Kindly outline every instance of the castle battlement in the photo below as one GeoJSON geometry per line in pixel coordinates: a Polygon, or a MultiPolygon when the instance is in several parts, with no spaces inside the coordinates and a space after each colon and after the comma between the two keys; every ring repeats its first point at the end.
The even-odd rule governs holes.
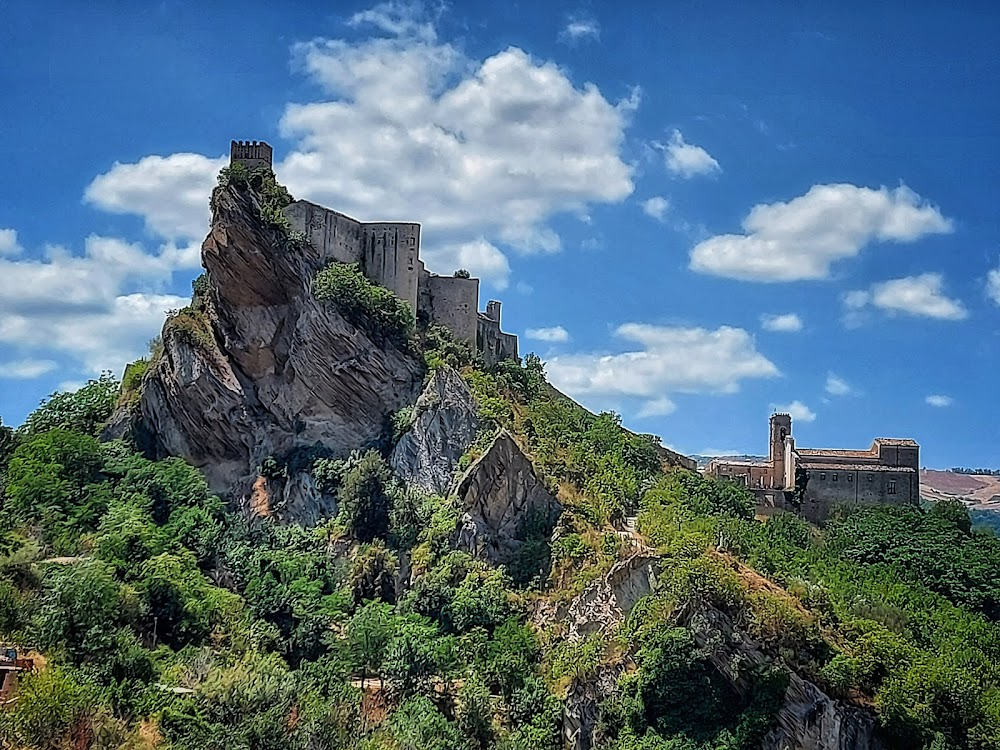
{"type": "Polygon", "coordinates": [[[249,169],[265,166],[272,169],[273,150],[271,146],[263,141],[243,141],[231,140],[230,164],[241,163],[249,169]]]}

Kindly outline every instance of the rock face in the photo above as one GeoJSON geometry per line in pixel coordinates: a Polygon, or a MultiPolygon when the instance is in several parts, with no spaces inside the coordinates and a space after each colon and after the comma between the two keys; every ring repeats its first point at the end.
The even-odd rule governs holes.
{"type": "Polygon", "coordinates": [[[639,600],[655,590],[661,564],[659,557],[637,548],[629,557],[616,563],[605,576],[590,583],[582,593],[567,602],[554,603],[542,600],[538,605],[533,618],[542,627],[557,621],[566,627],[566,639],[580,640],[593,633],[599,631],[611,636],[626,619],[639,600]]]}
{"type": "Polygon", "coordinates": [[[449,491],[454,480],[454,474],[460,458],[471,446],[482,426],[474,397],[458,373],[450,367],[442,367],[435,372],[415,405],[412,427],[398,442],[390,457],[390,464],[399,476],[407,482],[428,493],[443,495],[449,491]]]}
{"type": "MultiPolygon", "coordinates": [[[[885,750],[885,745],[879,738],[876,718],[871,712],[830,697],[814,684],[792,671],[789,675],[789,685],[785,694],[785,703],[778,713],[778,725],[765,739],[761,750],[885,750]]],[[[753,671],[745,668],[770,662],[769,658],[743,633],[737,629],[727,615],[713,608],[705,607],[681,615],[679,622],[691,629],[699,646],[711,646],[710,661],[738,692],[744,695],[750,689],[749,676],[753,671]]]]}
{"type": "Polygon", "coordinates": [[[109,432],[111,436],[131,431],[139,445],[154,457],[181,456],[203,470],[213,491],[239,499],[250,494],[262,459],[319,443],[342,455],[378,437],[387,415],[417,398],[423,365],[414,354],[377,342],[341,317],[333,304],[318,301],[311,295],[311,279],[329,262],[308,244],[287,243],[283,234],[261,222],[255,193],[230,187],[217,192],[211,230],[202,247],[202,261],[208,275],[201,310],[177,316],[163,327],[163,355],[155,360],[144,378],[137,412],[120,416],[109,432]]]}
{"type": "Polygon", "coordinates": [[[526,522],[534,519],[551,529],[561,512],[561,506],[537,477],[531,463],[508,432],[501,431],[484,454],[471,465],[458,484],[457,493],[463,514],[456,542],[456,546],[494,564],[505,564],[511,561],[522,544],[526,522]]]}

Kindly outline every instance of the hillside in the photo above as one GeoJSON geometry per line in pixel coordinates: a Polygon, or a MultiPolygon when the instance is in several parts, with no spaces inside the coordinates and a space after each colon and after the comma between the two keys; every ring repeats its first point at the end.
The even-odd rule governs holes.
{"type": "Polygon", "coordinates": [[[923,469],[920,473],[921,495],[923,499],[932,502],[949,499],[961,501],[972,509],[995,511],[1000,510],[1000,476],[967,474],[935,470],[923,469]]]}
{"type": "Polygon", "coordinates": [[[16,431],[0,427],[0,640],[36,656],[36,671],[23,674],[16,697],[0,711],[0,746],[15,748],[463,750],[871,750],[1000,748],[1000,540],[972,530],[968,512],[946,500],[929,509],[867,506],[818,528],[787,512],[756,521],[752,496],[739,486],[703,478],[653,438],[624,430],[616,414],[592,414],[551,387],[538,356],[487,367],[469,346],[414,318],[408,307],[348,264],[309,263],[310,248],[281,221],[282,190],[268,172],[226,171],[213,198],[213,228],[202,248],[207,275],[196,282],[191,306],[170,316],[149,358],[129,365],[121,384],[109,376],[48,400],[16,431]]]}

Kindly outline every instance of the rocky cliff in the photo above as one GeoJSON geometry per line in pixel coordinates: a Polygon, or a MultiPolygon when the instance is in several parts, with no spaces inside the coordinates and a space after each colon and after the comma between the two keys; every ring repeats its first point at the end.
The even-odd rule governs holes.
{"type": "Polygon", "coordinates": [[[214,491],[233,498],[249,497],[262,459],[319,444],[335,453],[343,454],[379,437],[388,414],[415,400],[422,378],[422,362],[414,353],[374,340],[342,317],[333,304],[313,298],[311,281],[327,262],[308,243],[289,240],[286,232],[262,222],[259,196],[249,188],[226,187],[216,191],[211,229],[201,248],[206,280],[192,307],[172,316],[163,327],[163,353],[155,358],[143,380],[137,406],[119,413],[108,432],[111,437],[131,431],[139,445],[154,457],[180,456],[202,469],[214,491]]]}
{"type": "Polygon", "coordinates": [[[459,460],[472,444],[483,426],[478,415],[478,407],[471,392],[459,374],[452,368],[445,366],[436,370],[416,403],[410,429],[402,436],[391,454],[390,463],[397,474],[409,484],[431,494],[446,495],[451,488],[459,460]]]}
{"type": "Polygon", "coordinates": [[[456,546],[494,564],[509,564],[524,542],[528,524],[534,522],[541,528],[551,530],[561,512],[560,504],[536,475],[531,462],[508,432],[501,431],[483,455],[472,464],[458,483],[457,493],[462,515],[456,546]]]}

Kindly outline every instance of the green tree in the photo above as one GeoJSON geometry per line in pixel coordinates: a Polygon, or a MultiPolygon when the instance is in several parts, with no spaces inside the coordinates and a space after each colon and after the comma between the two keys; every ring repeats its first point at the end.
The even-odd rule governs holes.
{"type": "Polygon", "coordinates": [[[385,538],[388,534],[393,501],[390,494],[392,479],[391,471],[378,451],[369,450],[359,461],[346,471],[338,493],[340,522],[351,535],[363,542],[370,542],[376,538],[385,538]]]}
{"type": "Polygon", "coordinates": [[[91,379],[83,387],[73,392],[54,393],[44,400],[38,408],[29,415],[19,431],[25,435],[36,435],[54,429],[72,430],[97,437],[112,413],[118,400],[119,382],[107,371],[97,379],[91,379]]]}

